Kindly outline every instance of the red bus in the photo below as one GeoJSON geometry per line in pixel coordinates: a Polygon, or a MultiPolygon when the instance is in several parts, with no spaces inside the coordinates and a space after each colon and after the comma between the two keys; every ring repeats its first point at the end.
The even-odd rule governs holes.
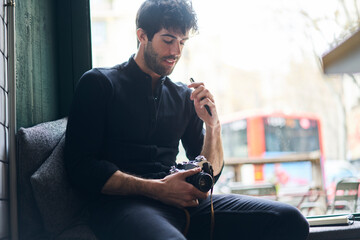
{"type": "MultiPolygon", "coordinates": [[[[250,114],[238,113],[221,119],[222,127],[222,135],[225,158],[262,157],[274,157],[291,153],[304,153],[318,151],[321,153],[321,158],[324,159],[321,131],[321,122],[317,116],[310,114],[287,114],[279,112],[274,112],[270,113],[254,113],[250,114]]],[[[254,169],[254,181],[257,182],[267,180],[274,177],[274,172],[290,175],[296,180],[296,185],[303,185],[310,184],[311,178],[311,167],[309,162],[299,162],[297,163],[289,163],[257,165],[253,165],[254,169]]],[[[285,186],[288,182],[282,182],[285,186]]]]}

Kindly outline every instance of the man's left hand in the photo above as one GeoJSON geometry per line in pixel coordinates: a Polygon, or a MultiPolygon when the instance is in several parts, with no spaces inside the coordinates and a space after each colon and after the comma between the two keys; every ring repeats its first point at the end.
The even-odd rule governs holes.
{"type": "Polygon", "coordinates": [[[212,126],[218,124],[218,117],[216,109],[216,107],[213,95],[210,92],[205,86],[204,83],[200,82],[194,82],[187,86],[190,88],[195,88],[190,97],[190,99],[194,101],[194,103],[195,109],[199,118],[203,120],[207,125],[212,126]],[[205,107],[206,104],[211,112],[211,117],[210,115],[205,107]]]}

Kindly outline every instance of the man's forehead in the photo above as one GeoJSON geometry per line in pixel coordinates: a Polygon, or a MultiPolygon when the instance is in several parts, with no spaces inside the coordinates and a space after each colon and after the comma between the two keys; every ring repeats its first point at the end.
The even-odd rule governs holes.
{"type": "Polygon", "coordinates": [[[169,29],[162,28],[157,34],[159,34],[159,36],[171,37],[172,38],[182,40],[187,40],[189,37],[189,31],[187,31],[184,35],[181,30],[177,30],[169,29]]]}

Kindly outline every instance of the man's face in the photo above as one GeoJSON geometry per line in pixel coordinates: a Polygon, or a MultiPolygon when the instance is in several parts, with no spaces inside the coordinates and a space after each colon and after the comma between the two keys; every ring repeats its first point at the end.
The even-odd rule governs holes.
{"type": "Polygon", "coordinates": [[[173,70],[181,55],[182,50],[185,43],[188,38],[188,31],[185,35],[180,32],[182,31],[174,31],[163,29],[154,35],[152,41],[148,41],[144,49],[144,57],[145,63],[150,70],[157,74],[161,76],[166,76],[171,74],[173,70]]]}

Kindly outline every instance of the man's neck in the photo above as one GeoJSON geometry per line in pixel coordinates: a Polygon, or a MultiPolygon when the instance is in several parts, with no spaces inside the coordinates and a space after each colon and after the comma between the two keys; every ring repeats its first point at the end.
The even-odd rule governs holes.
{"type": "Polygon", "coordinates": [[[161,78],[162,77],[151,70],[146,66],[145,61],[143,55],[139,54],[139,52],[137,52],[134,57],[134,59],[136,63],[143,72],[149,75],[152,79],[152,88],[153,92],[155,88],[157,84],[157,83],[161,78]]]}

